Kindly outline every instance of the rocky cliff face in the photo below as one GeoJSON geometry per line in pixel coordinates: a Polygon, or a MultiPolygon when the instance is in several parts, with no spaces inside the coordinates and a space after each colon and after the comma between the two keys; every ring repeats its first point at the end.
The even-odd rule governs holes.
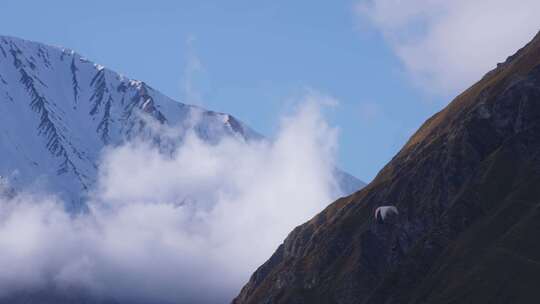
{"type": "Polygon", "coordinates": [[[233,303],[511,303],[536,303],[540,297],[540,290],[537,286],[540,275],[540,244],[536,241],[540,228],[540,78],[540,34],[534,40],[458,97],[443,110],[425,122],[396,156],[381,171],[372,183],[357,193],[336,201],[310,221],[296,228],[268,261],[255,272],[233,303]],[[385,205],[395,205],[399,212],[395,221],[375,221],[374,214],[376,208],[385,205]]]}

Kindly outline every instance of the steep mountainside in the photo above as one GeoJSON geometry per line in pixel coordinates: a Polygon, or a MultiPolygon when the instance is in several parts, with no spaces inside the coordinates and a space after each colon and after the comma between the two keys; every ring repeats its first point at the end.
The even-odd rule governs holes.
{"type": "MultiPolygon", "coordinates": [[[[15,189],[31,185],[47,184],[47,188],[61,194],[76,207],[81,203],[81,197],[95,182],[100,151],[106,146],[119,144],[133,137],[142,136],[154,141],[164,150],[180,143],[172,142],[155,130],[155,126],[165,125],[178,127],[182,130],[193,129],[202,138],[212,143],[227,135],[249,141],[262,137],[230,115],[206,110],[174,101],[153,89],[143,82],[129,79],[90,61],[70,50],[0,35],[0,160],[0,176],[7,178],[15,189]]],[[[336,171],[344,193],[350,193],[362,186],[361,182],[346,173],[336,171]]]]}
{"type": "Polygon", "coordinates": [[[233,303],[537,303],[540,296],[538,281],[540,277],[540,245],[537,240],[540,229],[540,77],[540,33],[526,46],[459,96],[443,110],[425,122],[398,154],[383,168],[374,181],[359,192],[335,202],[310,221],[296,228],[268,261],[255,272],[233,303]],[[400,211],[394,221],[374,220],[376,207],[393,204],[400,211]]]}

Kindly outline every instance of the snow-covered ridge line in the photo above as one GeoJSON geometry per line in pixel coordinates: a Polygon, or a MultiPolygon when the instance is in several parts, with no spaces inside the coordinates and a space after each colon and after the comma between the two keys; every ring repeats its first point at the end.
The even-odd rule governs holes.
{"type": "MultiPolygon", "coordinates": [[[[178,126],[195,131],[198,136],[208,142],[214,142],[229,136],[248,141],[262,138],[259,134],[229,114],[214,112],[199,107],[178,102],[157,91],[142,81],[131,79],[90,61],[71,49],[0,35],[0,156],[3,160],[0,164],[0,175],[6,176],[15,188],[28,186],[45,187],[59,193],[76,208],[83,200],[80,196],[96,182],[99,156],[103,148],[110,145],[117,145],[135,137],[147,138],[161,145],[171,145],[164,136],[155,131],[155,126],[178,126]]],[[[359,181],[348,176],[344,184],[348,185],[345,192],[351,192],[360,186],[359,181]]]]}
{"type": "MultiPolygon", "coordinates": [[[[130,87],[134,87],[138,89],[143,89],[145,88],[157,92],[156,90],[145,82],[143,81],[131,78],[121,73],[114,71],[99,63],[95,63],[86,57],[70,48],[56,45],[43,43],[7,35],[0,35],[0,41],[7,41],[16,42],[16,46],[22,44],[33,48],[37,48],[39,55],[38,57],[44,60],[44,64],[51,69],[49,58],[49,52],[52,51],[60,52],[62,61],[64,60],[66,56],[72,58],[71,70],[73,77],[73,84],[76,84],[75,76],[78,69],[76,65],[76,59],[82,63],[93,65],[97,73],[102,70],[103,70],[111,74],[123,83],[128,83],[130,87]]],[[[215,115],[232,116],[226,113],[205,109],[197,105],[187,104],[176,101],[160,92],[158,92],[161,95],[172,101],[206,112],[211,113],[215,115]]],[[[0,53],[3,53],[3,48],[0,42],[0,53]]],[[[246,125],[242,123],[243,126],[247,127],[246,125]]],[[[252,130],[252,132],[257,133],[252,130]]]]}

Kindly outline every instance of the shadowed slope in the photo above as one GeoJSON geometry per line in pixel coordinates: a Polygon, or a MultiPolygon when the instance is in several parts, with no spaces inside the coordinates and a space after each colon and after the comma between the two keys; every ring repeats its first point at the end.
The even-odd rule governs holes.
{"type": "Polygon", "coordinates": [[[268,261],[258,269],[236,299],[234,303],[473,303],[496,302],[529,303],[540,296],[540,290],[535,287],[540,274],[540,251],[533,240],[540,230],[538,224],[540,193],[536,186],[540,180],[540,139],[540,35],[530,43],[459,96],[443,110],[425,122],[398,154],[383,168],[374,181],[359,192],[335,202],[310,221],[296,228],[268,261]],[[376,207],[394,204],[400,212],[396,223],[378,223],[372,218],[376,207]]]}

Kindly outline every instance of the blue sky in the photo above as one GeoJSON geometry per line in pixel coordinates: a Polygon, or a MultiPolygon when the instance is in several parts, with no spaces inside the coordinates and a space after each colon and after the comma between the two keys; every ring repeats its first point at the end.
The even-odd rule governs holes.
{"type": "MultiPolygon", "coordinates": [[[[263,134],[271,135],[276,128],[281,114],[291,109],[291,99],[309,89],[330,95],[339,100],[339,106],[327,110],[331,124],[340,128],[339,166],[368,182],[399,149],[413,132],[431,115],[443,107],[464,84],[441,89],[439,84],[431,84],[420,78],[434,79],[442,72],[419,65],[418,57],[428,60],[446,58],[435,51],[423,57],[422,49],[413,54],[401,52],[405,39],[411,39],[409,30],[404,38],[403,28],[416,28],[419,20],[425,26],[420,33],[413,30],[415,41],[430,43],[425,32],[437,28],[439,20],[428,18],[418,13],[395,15],[399,8],[392,5],[389,11],[384,4],[392,0],[368,1],[268,1],[264,2],[242,1],[18,1],[0,2],[2,34],[15,36],[71,48],[92,60],[133,78],[142,80],[166,94],[183,102],[198,103],[207,108],[233,114],[263,134]],[[401,25],[387,20],[403,20],[401,25]]],[[[516,49],[522,40],[509,43],[509,49],[516,49]]],[[[424,7],[421,0],[413,0],[420,7],[424,7]]],[[[522,35],[527,39],[532,29],[522,35]]],[[[426,49],[437,49],[426,43],[426,49]]],[[[457,72],[455,79],[464,78],[457,72]]],[[[483,66],[476,69],[486,72],[483,66]]]]}

